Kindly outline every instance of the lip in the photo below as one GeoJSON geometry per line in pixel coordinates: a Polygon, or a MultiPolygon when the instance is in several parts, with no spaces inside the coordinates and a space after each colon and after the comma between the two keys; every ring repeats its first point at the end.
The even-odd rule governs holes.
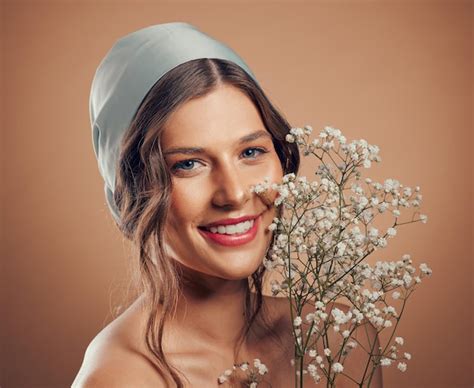
{"type": "MultiPolygon", "coordinates": [[[[233,219],[233,221],[226,224],[236,223],[235,220],[239,220],[241,219],[245,220],[254,219],[254,223],[252,227],[247,231],[241,234],[228,235],[226,234],[212,233],[211,231],[200,228],[198,228],[199,232],[207,239],[214,243],[225,246],[233,247],[249,243],[256,237],[260,225],[261,219],[261,214],[256,217],[244,217],[237,219],[233,219]]],[[[219,223],[213,223],[219,225],[223,225],[222,221],[219,221],[219,223]]],[[[213,224],[210,224],[211,227],[213,224]]]]}
{"type": "Polygon", "coordinates": [[[209,228],[213,226],[225,225],[229,225],[236,224],[247,221],[248,220],[253,220],[257,218],[260,214],[256,215],[244,216],[241,216],[243,217],[222,219],[211,223],[206,225],[202,225],[201,227],[209,228]]]}

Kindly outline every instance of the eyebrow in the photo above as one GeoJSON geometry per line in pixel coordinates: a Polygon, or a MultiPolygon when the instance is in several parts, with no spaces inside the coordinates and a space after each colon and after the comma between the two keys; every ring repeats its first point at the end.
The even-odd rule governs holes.
{"type": "MultiPolygon", "coordinates": [[[[206,152],[206,149],[201,147],[171,147],[164,152],[165,157],[166,156],[174,154],[181,154],[192,155],[206,152]]],[[[272,139],[271,135],[265,130],[260,130],[244,136],[238,140],[238,144],[240,145],[248,143],[261,138],[267,138],[272,139]]]]}

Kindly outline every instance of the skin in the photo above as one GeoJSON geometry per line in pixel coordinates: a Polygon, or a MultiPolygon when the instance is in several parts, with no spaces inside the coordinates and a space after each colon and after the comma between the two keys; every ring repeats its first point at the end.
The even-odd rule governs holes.
{"type": "MultiPolygon", "coordinates": [[[[288,302],[281,298],[265,297],[266,315],[283,342],[283,348],[277,347],[266,331],[256,330],[241,347],[238,359],[234,361],[233,350],[238,334],[244,323],[245,282],[258,267],[270,243],[271,235],[267,228],[276,214],[275,208],[268,202],[250,191],[250,186],[263,181],[266,176],[276,183],[283,177],[283,171],[270,137],[255,106],[247,96],[234,87],[224,85],[205,96],[189,101],[173,113],[164,130],[161,143],[168,167],[172,173],[171,207],[165,230],[164,240],[166,253],[183,269],[185,279],[176,314],[165,327],[163,346],[169,362],[181,370],[189,380],[189,387],[217,387],[216,378],[234,363],[261,358],[271,372],[264,379],[273,387],[294,387],[294,372],[289,361],[294,355],[288,302]],[[198,227],[224,218],[231,218],[257,214],[262,218],[255,240],[240,246],[228,247],[210,242],[200,234],[198,227]],[[177,148],[199,147],[203,149],[193,154],[173,151],[177,148]]],[[[151,359],[142,337],[146,321],[143,298],[139,297],[124,313],[105,328],[89,345],[80,371],[72,387],[124,387],[128,386],[161,387],[167,386],[146,360],[151,359]]],[[[358,355],[346,368],[361,371],[366,366],[358,355]]],[[[349,381],[340,381],[338,388],[355,386],[349,381]]],[[[336,347],[339,338],[330,333],[330,342],[336,347]]],[[[381,387],[381,375],[370,386],[381,387]]],[[[313,310],[308,304],[303,316],[313,310]]],[[[347,312],[347,306],[336,304],[340,308],[347,312]]],[[[319,386],[325,386],[324,378],[319,386]]],[[[308,386],[315,385],[307,380],[308,386]]]]}
{"type": "Polygon", "coordinates": [[[246,280],[259,266],[272,237],[267,227],[275,216],[275,209],[266,205],[259,196],[250,192],[250,186],[262,182],[267,175],[272,181],[280,181],[284,173],[270,136],[255,107],[245,94],[230,86],[224,86],[202,98],[191,100],[174,113],[164,131],[161,145],[172,174],[171,212],[165,230],[165,247],[169,255],[181,265],[189,280],[184,287],[184,303],[179,303],[178,322],[204,340],[211,340],[218,346],[234,344],[237,332],[243,325],[243,308],[246,280]],[[241,217],[248,215],[260,215],[260,226],[256,237],[250,242],[239,246],[229,247],[211,242],[200,233],[198,227],[221,219],[241,217]],[[171,153],[175,148],[199,147],[205,149],[192,155],[181,153],[171,153]],[[255,135],[255,139],[248,141],[248,135],[255,135]],[[208,317],[220,317],[215,320],[208,317]]]}

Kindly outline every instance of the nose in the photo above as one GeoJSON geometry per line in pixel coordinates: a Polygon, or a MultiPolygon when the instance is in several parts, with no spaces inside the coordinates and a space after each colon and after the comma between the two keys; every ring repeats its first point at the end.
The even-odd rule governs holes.
{"type": "Polygon", "coordinates": [[[233,209],[236,208],[240,208],[247,203],[251,197],[250,186],[250,182],[247,182],[250,177],[246,177],[244,173],[234,166],[229,164],[221,167],[215,175],[214,179],[215,185],[215,189],[213,194],[212,203],[217,207],[233,209]]]}

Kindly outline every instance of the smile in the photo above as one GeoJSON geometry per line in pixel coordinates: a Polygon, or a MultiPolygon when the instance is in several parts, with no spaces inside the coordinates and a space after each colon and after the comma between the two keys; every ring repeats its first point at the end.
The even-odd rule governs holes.
{"type": "Polygon", "coordinates": [[[212,242],[227,246],[236,246],[248,243],[254,239],[257,233],[260,222],[261,216],[259,216],[255,219],[249,220],[235,224],[229,225],[220,225],[208,227],[198,227],[199,232],[212,242]]]}

